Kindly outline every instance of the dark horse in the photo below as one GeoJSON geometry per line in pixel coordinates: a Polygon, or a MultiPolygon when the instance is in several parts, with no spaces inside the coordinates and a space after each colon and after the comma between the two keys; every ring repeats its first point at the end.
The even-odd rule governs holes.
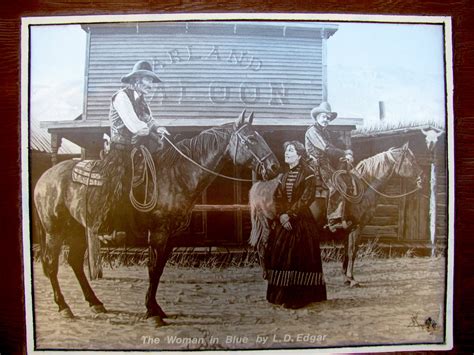
{"type": "MultiPolygon", "coordinates": [[[[147,231],[149,242],[149,286],[146,296],[147,317],[157,326],[165,324],[162,319],[167,316],[156,301],[157,288],[166,262],[172,250],[169,238],[188,225],[193,207],[197,200],[205,189],[217,176],[213,173],[221,168],[226,158],[230,158],[235,165],[248,166],[266,178],[275,177],[279,167],[278,161],[264,140],[252,127],[253,114],[246,123],[243,112],[237,121],[209,129],[192,138],[177,143],[176,148],[185,153],[185,158],[172,147],[161,153],[153,153],[153,159],[156,164],[157,185],[159,190],[157,204],[150,212],[143,213],[139,212],[140,230],[147,231]]],[[[43,268],[52,285],[55,301],[59,307],[59,311],[66,317],[74,317],[61,292],[57,278],[58,262],[61,246],[67,238],[70,246],[68,260],[79,282],[86,300],[94,312],[106,312],[102,303],[95,295],[84,273],[83,266],[84,256],[87,244],[85,234],[86,220],[84,204],[87,189],[93,188],[71,181],[72,170],[76,162],[71,160],[57,164],[44,173],[38,182],[34,191],[34,202],[41,226],[42,249],[41,253],[43,268]]]]}
{"type": "MultiPolygon", "coordinates": [[[[360,187],[360,200],[356,202],[346,202],[346,213],[354,223],[350,229],[338,231],[337,239],[343,239],[345,249],[343,263],[344,282],[352,287],[358,285],[353,276],[353,271],[360,232],[373,216],[380,196],[384,195],[383,191],[392,176],[414,179],[416,186],[412,193],[421,188],[422,170],[417,163],[413,154],[406,143],[402,148],[392,148],[360,162],[350,171],[364,183],[360,187]]],[[[273,199],[274,192],[279,183],[279,176],[269,181],[258,182],[253,185],[249,194],[252,224],[252,230],[249,244],[256,246],[260,260],[263,260],[263,255],[265,251],[266,241],[269,235],[272,221],[276,215],[275,205],[273,199]]],[[[326,222],[326,199],[316,198],[310,208],[320,228],[316,232],[320,234],[329,233],[322,229],[326,222]]]]}

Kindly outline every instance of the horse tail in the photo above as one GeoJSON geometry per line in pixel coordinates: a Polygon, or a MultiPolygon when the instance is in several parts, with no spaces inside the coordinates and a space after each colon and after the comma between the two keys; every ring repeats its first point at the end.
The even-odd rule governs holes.
{"type": "Polygon", "coordinates": [[[250,208],[251,226],[252,226],[250,235],[249,239],[249,243],[252,247],[256,247],[261,235],[262,229],[263,229],[261,223],[260,219],[258,215],[258,210],[256,198],[255,193],[256,195],[256,188],[259,183],[255,183],[252,187],[249,192],[249,202],[250,208]]]}
{"type": "Polygon", "coordinates": [[[280,181],[281,175],[280,175],[273,179],[268,181],[261,181],[254,184],[250,190],[249,195],[250,213],[251,217],[252,229],[249,240],[250,245],[259,248],[259,244],[264,245],[267,243],[270,232],[270,221],[276,217],[276,209],[273,197],[276,189],[280,181]]]}
{"type": "Polygon", "coordinates": [[[40,249],[40,258],[42,263],[44,275],[48,275],[45,268],[45,263],[43,262],[46,249],[46,233],[45,231],[36,206],[33,202],[32,207],[32,215],[33,235],[35,236],[39,239],[40,249]]]}

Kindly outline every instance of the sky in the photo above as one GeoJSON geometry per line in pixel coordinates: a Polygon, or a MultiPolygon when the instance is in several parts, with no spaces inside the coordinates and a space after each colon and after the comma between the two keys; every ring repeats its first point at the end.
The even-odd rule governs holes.
{"type": "MultiPolygon", "coordinates": [[[[342,117],[363,117],[365,126],[372,126],[379,123],[379,101],[383,101],[385,108],[385,122],[396,123],[422,123],[433,122],[444,127],[445,113],[443,32],[441,25],[352,23],[338,23],[338,31],[327,41],[328,85],[328,99],[333,109],[342,117]]],[[[86,33],[77,25],[33,26],[31,33],[31,86],[32,90],[31,103],[32,114],[39,120],[62,120],[73,119],[82,113],[83,88],[86,48],[86,33]]]]}
{"type": "Polygon", "coordinates": [[[379,101],[383,101],[385,108],[385,120],[408,122],[435,122],[443,125],[445,114],[444,66],[444,49],[443,30],[440,25],[420,25],[343,23],[339,25],[339,30],[328,41],[328,98],[333,108],[343,116],[362,116],[367,126],[379,121],[379,101]]]}

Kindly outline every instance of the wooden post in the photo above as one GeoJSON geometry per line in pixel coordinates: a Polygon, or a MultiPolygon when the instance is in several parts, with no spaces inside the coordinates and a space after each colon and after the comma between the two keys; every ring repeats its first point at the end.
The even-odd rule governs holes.
{"type": "Polygon", "coordinates": [[[58,160],[57,154],[61,145],[62,139],[63,138],[56,133],[51,133],[51,161],[53,166],[57,164],[58,160]]]}
{"type": "Polygon", "coordinates": [[[437,191],[436,168],[435,164],[436,160],[436,153],[435,148],[439,137],[443,132],[439,130],[435,129],[421,129],[421,132],[424,134],[427,147],[429,153],[430,173],[430,188],[429,211],[429,223],[430,239],[432,247],[431,256],[435,256],[436,252],[436,228],[437,206],[437,191]]]}
{"type": "Polygon", "coordinates": [[[89,276],[91,280],[102,278],[102,270],[100,250],[100,241],[97,235],[93,233],[90,229],[87,229],[88,253],[88,259],[87,257],[88,264],[89,276]]]}
{"type": "Polygon", "coordinates": [[[437,196],[436,192],[437,188],[436,169],[435,162],[435,153],[434,148],[430,155],[430,167],[431,165],[430,174],[431,174],[430,179],[430,204],[429,208],[430,212],[429,214],[430,218],[430,238],[432,246],[431,255],[433,258],[436,254],[436,228],[437,206],[437,196]]]}

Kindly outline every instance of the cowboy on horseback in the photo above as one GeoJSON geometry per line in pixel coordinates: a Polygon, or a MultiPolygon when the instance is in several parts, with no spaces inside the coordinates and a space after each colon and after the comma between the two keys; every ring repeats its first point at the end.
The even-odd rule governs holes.
{"type": "Polygon", "coordinates": [[[138,61],[134,66],[131,72],[121,78],[121,82],[127,85],[112,95],[109,115],[111,136],[110,141],[110,150],[103,160],[102,165],[106,176],[108,176],[108,181],[101,194],[105,201],[104,205],[94,211],[98,216],[92,216],[96,228],[99,234],[107,234],[113,231],[123,231],[126,218],[130,211],[130,203],[128,196],[132,183],[132,151],[135,147],[153,144],[163,147],[162,136],[170,134],[165,128],[160,126],[157,120],[153,117],[149,106],[145,100],[145,95],[148,94],[153,84],[161,82],[153,70],[152,65],[146,61],[138,61]]]}
{"type": "Polygon", "coordinates": [[[151,64],[146,61],[139,61],[134,66],[132,72],[122,77],[121,81],[128,86],[116,92],[112,97],[109,117],[111,125],[111,135],[112,149],[118,147],[127,149],[136,144],[140,141],[140,137],[146,137],[153,133],[160,135],[169,134],[165,127],[160,127],[157,120],[153,118],[149,107],[145,100],[145,95],[149,93],[153,83],[162,82],[153,71],[151,64]]]}
{"type": "MultiPolygon", "coordinates": [[[[346,148],[345,144],[342,140],[333,138],[327,128],[328,124],[337,117],[337,113],[332,111],[328,102],[322,102],[320,105],[312,109],[311,116],[315,123],[307,129],[305,136],[305,147],[317,177],[324,184],[318,184],[329,191],[327,206],[327,218],[328,222],[327,226],[332,233],[341,228],[346,229],[351,225],[351,222],[346,220],[344,213],[344,200],[340,193],[335,188],[332,177],[335,170],[344,169],[346,171],[353,162],[353,155],[352,150],[346,148]]],[[[352,183],[344,182],[348,188],[352,183]]]]}

